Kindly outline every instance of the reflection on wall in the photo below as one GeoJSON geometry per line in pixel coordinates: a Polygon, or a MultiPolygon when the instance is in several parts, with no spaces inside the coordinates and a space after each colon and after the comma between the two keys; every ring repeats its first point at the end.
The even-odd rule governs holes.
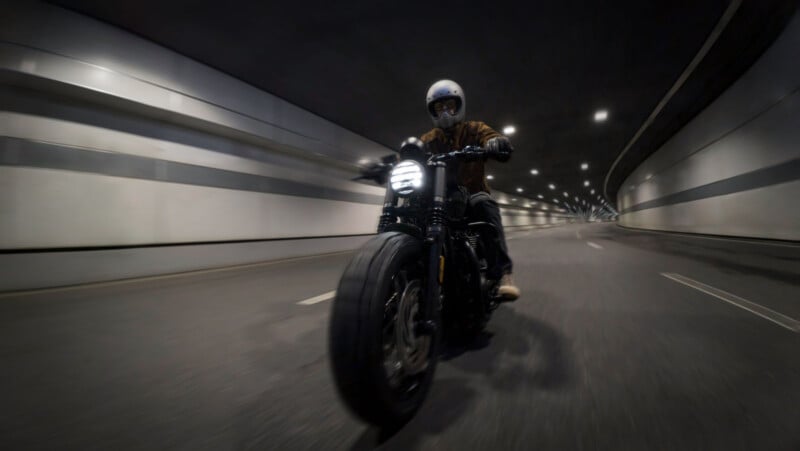
{"type": "Polygon", "coordinates": [[[748,71],[721,96],[634,171],[621,186],[618,196],[619,223],[624,226],[658,230],[790,240],[800,240],[800,209],[796,208],[800,194],[800,91],[800,66],[796,63],[800,45],[800,17],[797,13],[782,35],[748,71]]]}

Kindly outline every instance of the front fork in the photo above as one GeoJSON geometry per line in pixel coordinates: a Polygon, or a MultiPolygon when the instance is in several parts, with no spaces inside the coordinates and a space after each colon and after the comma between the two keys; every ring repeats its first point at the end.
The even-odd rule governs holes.
{"type": "Polygon", "coordinates": [[[428,226],[426,232],[425,242],[428,246],[428,268],[425,302],[425,316],[427,320],[421,324],[423,334],[427,332],[431,334],[436,332],[436,319],[439,315],[441,308],[441,285],[443,281],[444,269],[443,242],[445,234],[444,226],[445,218],[446,172],[446,165],[442,162],[435,163],[433,201],[429,213],[428,226]]]}
{"type": "Polygon", "coordinates": [[[397,217],[394,208],[396,205],[397,199],[393,189],[391,189],[390,185],[387,185],[382,212],[379,222],[377,232],[382,233],[388,225],[397,222],[397,217]]]}

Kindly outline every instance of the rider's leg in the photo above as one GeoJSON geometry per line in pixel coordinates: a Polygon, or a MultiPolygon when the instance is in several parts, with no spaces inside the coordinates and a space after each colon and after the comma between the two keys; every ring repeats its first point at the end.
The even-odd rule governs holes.
{"type": "Polygon", "coordinates": [[[498,232],[496,240],[484,239],[487,255],[487,263],[489,267],[488,277],[501,280],[498,292],[502,297],[513,300],[519,297],[520,291],[514,284],[511,276],[513,265],[508,253],[499,207],[487,192],[480,192],[470,196],[469,207],[469,216],[474,220],[487,222],[495,226],[498,232]]]}

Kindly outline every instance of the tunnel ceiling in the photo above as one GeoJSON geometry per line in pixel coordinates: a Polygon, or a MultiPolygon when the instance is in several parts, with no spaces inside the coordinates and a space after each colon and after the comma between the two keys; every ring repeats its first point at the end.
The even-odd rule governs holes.
{"type": "MultiPolygon", "coordinates": [[[[728,7],[728,1],[612,2],[547,1],[508,3],[428,2],[418,6],[411,2],[213,2],[115,2],[84,0],[62,0],[53,2],[125,29],[236,77],[393,149],[407,136],[420,135],[432,127],[423,102],[428,85],[442,77],[457,80],[467,93],[467,119],[482,120],[497,129],[513,124],[518,131],[512,138],[517,151],[509,164],[491,163],[488,172],[495,177],[491,185],[509,193],[520,187],[531,198],[540,193],[551,199],[565,191],[588,200],[592,187],[599,193],[611,164],[699,50],[728,7]],[[592,116],[597,109],[608,109],[609,120],[596,124],[592,116]],[[580,171],[582,161],[589,163],[588,171],[580,171]],[[558,187],[555,193],[546,188],[551,182],[558,187]],[[591,188],[582,185],[589,179],[591,188]]],[[[747,68],[783,28],[796,2],[792,1],[744,2],[705,60],[611,176],[611,198],[626,174],[719,94],[747,68]]]]}

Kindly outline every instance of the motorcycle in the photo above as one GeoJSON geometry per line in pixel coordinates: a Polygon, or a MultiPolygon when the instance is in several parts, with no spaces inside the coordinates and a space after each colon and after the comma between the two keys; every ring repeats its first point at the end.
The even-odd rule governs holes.
{"type": "Polygon", "coordinates": [[[458,160],[467,161],[486,158],[489,151],[473,146],[443,154],[429,154],[419,139],[411,138],[401,144],[399,159],[371,168],[361,177],[381,183],[388,182],[377,234],[359,249],[346,268],[336,291],[330,319],[329,346],[332,370],[337,390],[349,409],[364,421],[379,426],[401,425],[410,420],[422,404],[431,386],[444,334],[467,340],[481,333],[501,300],[496,295],[497,282],[487,278],[486,240],[496,240],[499,232],[493,225],[483,222],[466,222],[465,217],[469,197],[467,192],[450,184],[458,160]]]}

